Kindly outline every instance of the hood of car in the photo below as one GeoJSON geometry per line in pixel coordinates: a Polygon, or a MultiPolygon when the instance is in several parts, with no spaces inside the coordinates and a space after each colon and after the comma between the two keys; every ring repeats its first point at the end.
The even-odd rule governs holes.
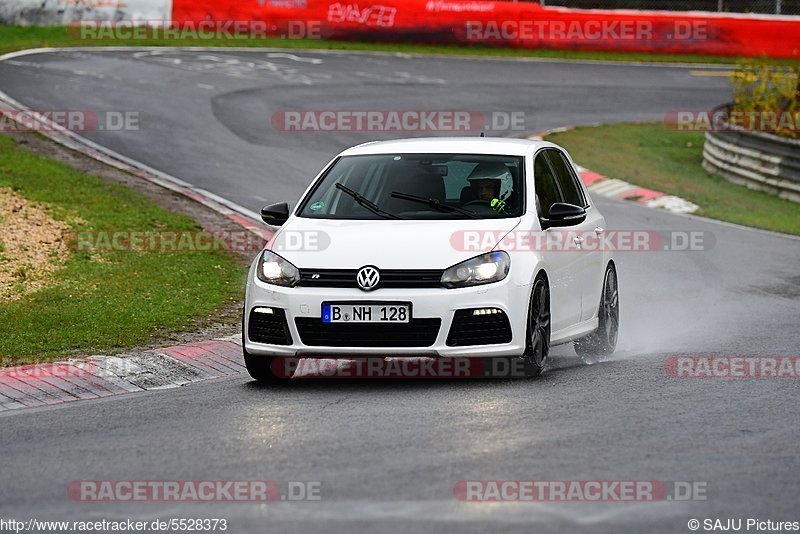
{"type": "Polygon", "coordinates": [[[379,220],[375,221],[315,219],[294,217],[275,234],[267,247],[302,269],[356,269],[370,264],[381,269],[445,269],[457,263],[493,249],[495,244],[519,224],[520,218],[473,220],[379,220]]]}

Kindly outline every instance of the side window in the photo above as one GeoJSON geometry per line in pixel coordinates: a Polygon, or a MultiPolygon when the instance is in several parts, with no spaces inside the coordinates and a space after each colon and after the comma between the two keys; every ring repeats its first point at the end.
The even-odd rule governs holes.
{"type": "Polygon", "coordinates": [[[571,169],[571,166],[565,156],[560,151],[554,150],[547,150],[548,157],[555,171],[557,180],[564,197],[565,202],[582,207],[586,207],[587,205],[579,183],[577,183],[577,177],[571,169]]]}
{"type": "Polygon", "coordinates": [[[537,156],[534,163],[534,174],[537,209],[541,217],[548,218],[550,208],[554,203],[563,201],[554,176],[545,156],[545,152],[540,152],[537,156]]]}

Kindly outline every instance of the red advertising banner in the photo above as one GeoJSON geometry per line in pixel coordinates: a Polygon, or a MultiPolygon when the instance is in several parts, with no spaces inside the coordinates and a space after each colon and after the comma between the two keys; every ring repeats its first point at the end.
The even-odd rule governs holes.
{"type": "Polygon", "coordinates": [[[297,38],[433,43],[532,48],[723,55],[728,56],[766,56],[780,58],[800,58],[800,17],[781,17],[690,12],[667,12],[582,10],[542,7],[535,3],[433,0],[173,0],[173,20],[178,24],[198,24],[205,21],[250,21],[266,27],[267,34],[288,39],[297,38]]]}

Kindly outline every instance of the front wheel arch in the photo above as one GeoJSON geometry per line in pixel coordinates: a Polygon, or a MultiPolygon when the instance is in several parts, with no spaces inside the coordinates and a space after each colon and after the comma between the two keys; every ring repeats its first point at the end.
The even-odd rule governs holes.
{"type": "Polygon", "coordinates": [[[586,359],[592,359],[612,354],[616,349],[619,327],[619,295],[618,274],[615,262],[611,259],[604,270],[602,291],[597,313],[598,321],[598,327],[590,334],[577,340],[573,344],[576,354],[586,359]]]}
{"type": "Polygon", "coordinates": [[[540,375],[545,369],[550,348],[551,324],[550,283],[546,273],[543,269],[538,271],[531,284],[531,289],[528,301],[525,336],[525,349],[521,359],[523,372],[526,377],[534,377],[540,375]]]}

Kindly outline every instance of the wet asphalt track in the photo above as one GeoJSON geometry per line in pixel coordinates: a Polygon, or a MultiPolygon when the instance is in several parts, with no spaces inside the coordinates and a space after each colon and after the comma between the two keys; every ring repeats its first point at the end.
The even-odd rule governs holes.
{"type": "MultiPolygon", "coordinates": [[[[266,390],[243,377],[205,382],[179,389],[0,415],[0,517],[70,519],[226,517],[233,532],[385,531],[686,532],[689,518],[749,518],[800,521],[798,380],[692,380],[667,377],[663,365],[669,355],[797,355],[800,338],[800,241],[675,215],[599,198],[610,228],[705,231],[713,235],[714,248],[700,252],[620,253],[622,324],[619,352],[610,361],[586,366],[567,347],[555,349],[549,372],[538,380],[304,383],[266,390]],[[142,480],[256,479],[322,481],[322,502],[238,504],[75,503],[66,496],[68,482],[81,479],[142,480]],[[705,502],[498,504],[462,503],[453,498],[453,484],[462,479],[647,480],[708,482],[705,502]]],[[[344,147],[376,137],[366,133],[292,133],[273,130],[269,120],[275,111],[290,109],[464,109],[482,111],[525,111],[528,132],[577,123],[662,119],[666,110],[710,108],[728,98],[725,77],[694,75],[705,67],[665,67],[304,53],[291,56],[263,51],[161,52],[63,52],[22,57],[0,63],[0,90],[35,109],[138,110],[140,131],[87,133],[95,141],[254,210],[267,202],[295,199],[326,160],[344,147]]]]}

